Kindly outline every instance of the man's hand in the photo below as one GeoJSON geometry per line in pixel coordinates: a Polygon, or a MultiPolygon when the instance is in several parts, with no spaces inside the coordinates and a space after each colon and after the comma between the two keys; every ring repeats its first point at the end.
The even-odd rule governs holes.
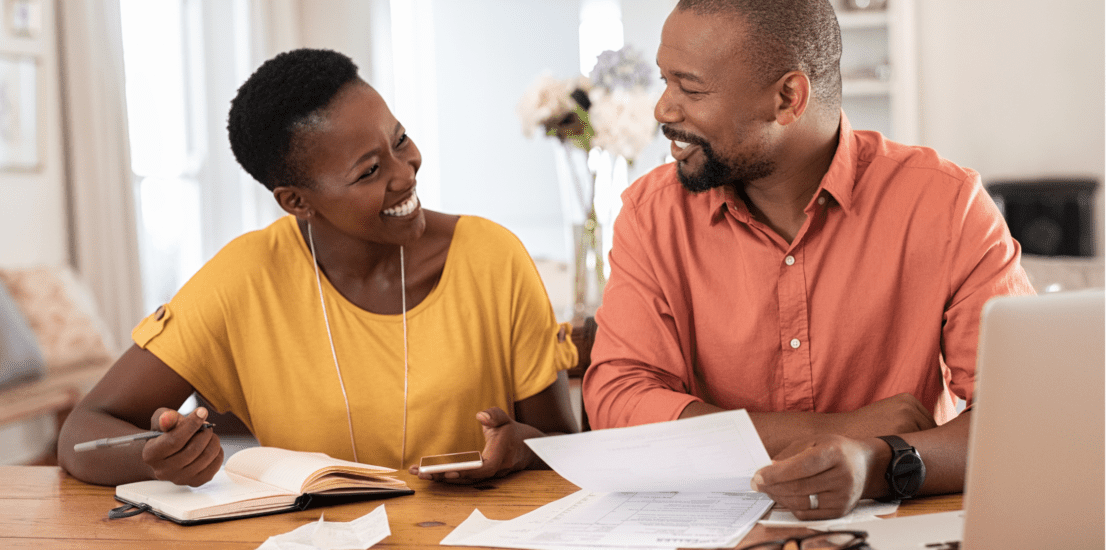
{"type": "Polygon", "coordinates": [[[524,442],[528,438],[544,436],[543,432],[531,426],[512,420],[505,411],[497,407],[492,407],[477,414],[476,418],[481,424],[486,443],[482,452],[483,466],[477,469],[458,472],[450,472],[430,474],[419,474],[418,465],[411,465],[408,472],[422,479],[458,483],[471,483],[494,477],[502,477],[512,472],[527,468],[539,460],[524,442]]]}
{"type": "MultiPolygon", "coordinates": [[[[811,439],[797,441],[774,458],[772,464],[757,471],[752,481],[752,489],[767,494],[777,503],[788,508],[799,520],[815,520],[841,517],[851,511],[868,488],[869,476],[882,458],[882,451],[865,441],[834,435],[822,435],[811,439]],[[816,495],[817,509],[812,508],[810,495],[816,495]]],[[[884,445],[881,440],[874,439],[880,444],[884,445]]]]}
{"type": "Polygon", "coordinates": [[[224,453],[218,438],[211,429],[201,428],[209,413],[202,407],[185,417],[174,410],[160,407],[151,418],[151,429],[166,433],[145,443],[142,454],[143,461],[151,470],[156,479],[170,481],[179,485],[199,486],[212,479],[222,465],[224,453]]]}
{"type": "Polygon", "coordinates": [[[832,424],[826,432],[856,439],[864,439],[886,435],[905,434],[935,428],[936,424],[931,412],[927,409],[912,394],[902,393],[870,404],[851,412],[829,414],[826,419],[832,424]]]}

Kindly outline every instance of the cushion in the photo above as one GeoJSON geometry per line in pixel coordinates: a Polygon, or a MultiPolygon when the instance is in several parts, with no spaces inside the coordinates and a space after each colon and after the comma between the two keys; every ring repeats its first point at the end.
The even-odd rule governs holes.
{"type": "Polygon", "coordinates": [[[45,359],[32,330],[9,292],[4,285],[0,284],[0,388],[37,378],[45,373],[45,359]]]}
{"type": "Polygon", "coordinates": [[[19,269],[0,269],[0,282],[4,283],[25,317],[41,348],[49,371],[62,371],[110,362],[114,355],[107,331],[97,313],[91,291],[79,281],[72,269],[65,267],[35,267],[19,269]]]}

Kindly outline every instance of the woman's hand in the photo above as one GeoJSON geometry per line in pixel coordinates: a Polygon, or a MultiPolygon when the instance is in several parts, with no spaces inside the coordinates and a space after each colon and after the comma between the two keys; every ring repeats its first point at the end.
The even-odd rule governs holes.
{"type": "Polygon", "coordinates": [[[185,417],[174,410],[162,407],[156,410],[151,419],[151,430],[164,431],[163,435],[146,442],[142,452],[142,460],[151,470],[156,479],[170,481],[179,485],[199,486],[211,480],[222,465],[224,454],[217,435],[210,429],[202,428],[208,414],[207,409],[200,407],[185,417]]]}
{"type": "Polygon", "coordinates": [[[502,477],[512,472],[528,468],[540,461],[523,441],[528,438],[541,437],[545,434],[534,427],[512,420],[507,413],[498,407],[492,407],[476,414],[476,418],[482,426],[486,444],[482,452],[483,464],[480,468],[466,471],[425,474],[419,473],[417,464],[410,466],[409,473],[422,479],[455,483],[472,483],[494,477],[502,477]]]}

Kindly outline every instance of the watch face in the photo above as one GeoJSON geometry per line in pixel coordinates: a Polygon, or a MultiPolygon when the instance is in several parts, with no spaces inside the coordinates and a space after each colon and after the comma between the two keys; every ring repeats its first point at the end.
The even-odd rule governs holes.
{"type": "Polygon", "coordinates": [[[888,474],[888,478],[892,489],[898,498],[910,498],[920,489],[925,477],[925,468],[923,462],[918,454],[912,451],[900,453],[892,460],[888,474]]]}

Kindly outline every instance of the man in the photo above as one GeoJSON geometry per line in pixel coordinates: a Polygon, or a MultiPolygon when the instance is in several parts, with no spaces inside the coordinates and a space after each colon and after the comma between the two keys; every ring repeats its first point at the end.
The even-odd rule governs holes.
{"type": "Polygon", "coordinates": [[[747,409],[774,463],[758,472],[752,484],[803,519],[835,518],[851,510],[860,498],[910,498],[915,495],[962,491],[971,410],[954,418],[954,395],[970,401],[974,382],[979,317],[983,304],[994,295],[1033,293],[1019,262],[1019,249],[976,173],[939,158],[933,150],[891,143],[875,132],[854,132],[840,109],[840,30],[828,0],[681,0],[664,24],[657,62],[667,87],[654,110],[677,162],[654,169],[628,189],[615,226],[610,278],[597,319],[599,327],[583,389],[591,424],[606,428],[677,419],[731,409],[747,409]]]}

